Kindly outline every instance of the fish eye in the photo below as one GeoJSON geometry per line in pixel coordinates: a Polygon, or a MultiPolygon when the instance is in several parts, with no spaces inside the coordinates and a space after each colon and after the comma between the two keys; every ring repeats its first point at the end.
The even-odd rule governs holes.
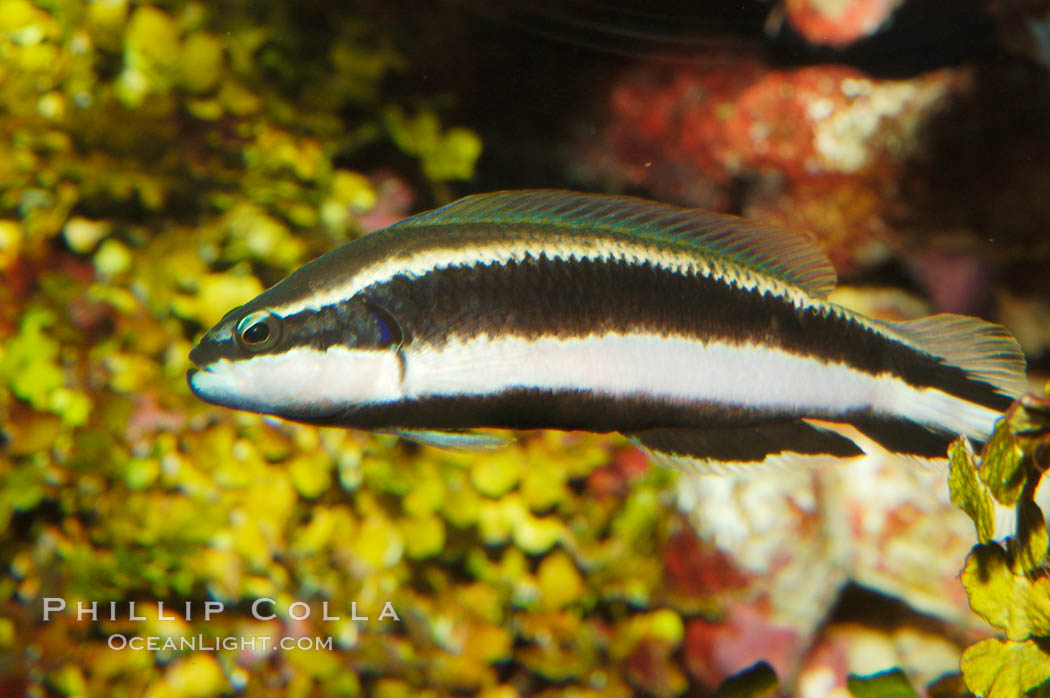
{"type": "Polygon", "coordinates": [[[277,317],[267,311],[257,311],[246,316],[238,323],[235,335],[238,346],[247,351],[255,353],[271,348],[276,344],[280,337],[280,323],[277,317]]]}
{"type": "Polygon", "coordinates": [[[404,340],[404,335],[396,319],[383,307],[366,299],[365,304],[376,324],[376,327],[380,335],[380,341],[383,346],[387,346],[400,347],[404,340]]]}

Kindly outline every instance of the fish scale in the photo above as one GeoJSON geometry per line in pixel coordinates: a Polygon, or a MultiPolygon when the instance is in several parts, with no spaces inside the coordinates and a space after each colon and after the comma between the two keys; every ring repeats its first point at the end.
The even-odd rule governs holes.
{"type": "Polygon", "coordinates": [[[200,369],[189,373],[190,388],[205,401],[311,423],[400,431],[444,446],[493,447],[493,439],[473,430],[489,428],[623,431],[653,453],[659,462],[700,471],[855,456],[876,446],[907,456],[942,459],[947,443],[959,433],[983,441],[1000,411],[1024,388],[1024,359],[1015,341],[1000,326],[946,314],[909,323],[880,323],[825,300],[835,278],[831,265],[811,240],[732,217],[631,198],[544,190],[477,195],[411,218],[337,248],[227,315],[190,354],[200,369]]]}

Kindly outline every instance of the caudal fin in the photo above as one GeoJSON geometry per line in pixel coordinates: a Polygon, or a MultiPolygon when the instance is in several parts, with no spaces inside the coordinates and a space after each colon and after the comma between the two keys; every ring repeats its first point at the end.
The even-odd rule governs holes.
{"type": "Polygon", "coordinates": [[[893,382],[880,396],[871,413],[853,415],[840,421],[855,428],[861,438],[853,438],[864,450],[870,450],[871,444],[891,453],[914,460],[944,460],[948,443],[962,433],[980,443],[988,438],[996,420],[1012,401],[1027,389],[1025,358],[1019,345],[1004,327],[966,316],[943,314],[906,322],[878,322],[885,334],[933,359],[923,371],[927,387],[917,388],[904,382],[893,382]]]}
{"type": "Polygon", "coordinates": [[[1026,362],[1022,349],[1005,327],[972,317],[952,314],[940,314],[904,322],[883,322],[882,324],[920,350],[964,371],[971,380],[989,385],[998,394],[1011,400],[1023,394],[1028,388],[1026,377],[1026,362]]]}

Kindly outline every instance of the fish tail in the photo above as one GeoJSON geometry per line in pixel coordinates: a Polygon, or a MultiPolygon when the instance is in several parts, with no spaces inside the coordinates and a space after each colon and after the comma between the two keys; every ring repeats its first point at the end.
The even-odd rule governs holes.
{"type": "Polygon", "coordinates": [[[979,442],[987,441],[997,419],[1010,403],[1027,389],[1025,357],[1018,343],[1004,327],[972,317],[949,314],[941,314],[905,322],[879,322],[886,333],[936,361],[931,366],[941,377],[937,387],[901,389],[902,383],[894,382],[880,398],[872,413],[853,417],[845,421],[888,452],[920,459],[944,459],[949,442],[961,434],[979,442]]]}
{"type": "Polygon", "coordinates": [[[920,350],[964,371],[972,381],[990,386],[998,394],[1012,400],[1018,397],[1028,389],[1025,356],[1020,346],[1005,327],[973,317],[953,314],[939,314],[910,321],[881,323],[908,340],[920,350]]]}

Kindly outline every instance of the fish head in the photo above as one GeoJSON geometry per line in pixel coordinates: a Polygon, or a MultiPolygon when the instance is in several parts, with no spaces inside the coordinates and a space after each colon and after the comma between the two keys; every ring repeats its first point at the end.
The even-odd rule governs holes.
{"type": "Polygon", "coordinates": [[[397,398],[401,385],[400,346],[403,339],[396,320],[379,306],[361,296],[317,307],[289,307],[287,303],[272,302],[282,297],[272,289],[248,303],[230,311],[204,335],[188,356],[197,367],[189,371],[186,378],[193,393],[204,401],[221,406],[315,424],[340,424],[340,418],[361,404],[397,398]]]}

